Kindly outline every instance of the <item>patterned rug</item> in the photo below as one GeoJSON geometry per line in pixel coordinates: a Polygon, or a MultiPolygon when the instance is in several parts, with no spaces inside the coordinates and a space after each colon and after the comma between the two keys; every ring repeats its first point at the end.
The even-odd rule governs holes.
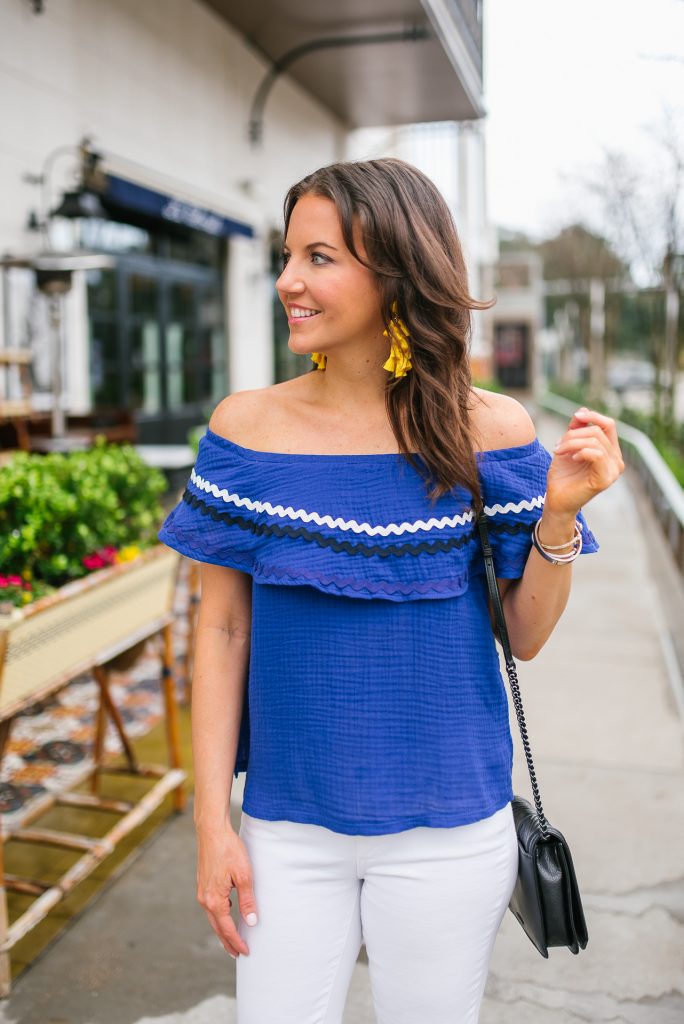
{"type": "MultiPolygon", "coordinates": [[[[46,791],[63,791],[79,784],[92,771],[96,716],[99,703],[99,687],[89,671],[74,679],[59,692],[15,718],[0,770],[0,827],[4,830],[19,827],[46,791]]],[[[128,735],[133,742],[150,731],[163,717],[163,703],[161,687],[161,637],[150,639],[135,666],[125,673],[111,673],[109,690],[120,713],[128,735]]],[[[184,703],[183,660],[187,643],[188,559],[182,558],[174,604],[176,615],[173,630],[173,646],[177,669],[174,674],[178,703],[184,703]]],[[[105,741],[105,756],[115,756],[122,751],[120,737],[108,717],[105,741]]]]}

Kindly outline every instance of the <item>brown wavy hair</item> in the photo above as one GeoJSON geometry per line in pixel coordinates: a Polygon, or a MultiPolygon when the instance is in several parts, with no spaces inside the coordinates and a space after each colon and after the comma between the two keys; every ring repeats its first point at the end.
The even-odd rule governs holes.
{"type": "Polygon", "coordinates": [[[417,168],[400,159],[386,158],[366,161],[333,163],[314,172],[289,189],[284,202],[285,235],[297,200],[308,194],[332,199],[338,209],[344,241],[352,255],[377,276],[381,287],[381,313],[386,322],[390,320],[393,302],[408,328],[412,368],[401,379],[388,375],[385,393],[386,409],[401,452],[431,487],[427,495],[432,502],[458,484],[470,491],[476,513],[483,507],[475,452],[480,444],[469,413],[474,396],[469,358],[472,329],[471,310],[487,309],[496,301],[481,302],[469,294],[467,272],[458,233],[449,208],[434,183],[417,168]],[[354,243],[353,226],[357,220],[366,256],[361,256],[354,243]],[[427,475],[412,455],[417,452],[427,466],[427,475]]]}

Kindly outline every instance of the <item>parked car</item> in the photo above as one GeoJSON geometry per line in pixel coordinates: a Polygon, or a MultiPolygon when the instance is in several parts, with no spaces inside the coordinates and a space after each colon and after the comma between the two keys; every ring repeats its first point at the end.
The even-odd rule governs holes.
{"type": "Polygon", "coordinates": [[[641,359],[635,358],[631,359],[615,359],[610,361],[607,368],[607,385],[618,392],[630,389],[650,389],[654,386],[655,378],[655,368],[652,363],[641,359]]]}

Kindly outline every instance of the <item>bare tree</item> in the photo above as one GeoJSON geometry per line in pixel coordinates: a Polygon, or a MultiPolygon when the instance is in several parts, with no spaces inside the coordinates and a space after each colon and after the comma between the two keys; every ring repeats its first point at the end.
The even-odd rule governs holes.
{"type": "Polygon", "coordinates": [[[665,296],[665,337],[654,339],[656,378],[655,411],[664,422],[674,420],[675,395],[680,356],[678,332],[679,298],[677,271],[684,245],[684,145],[675,114],[668,108],[663,108],[660,119],[646,129],[650,144],[644,152],[644,167],[622,152],[605,149],[601,163],[584,181],[584,185],[600,202],[605,233],[610,237],[617,252],[630,264],[635,278],[645,285],[663,291],[665,296]]]}
{"type": "Polygon", "coordinates": [[[564,227],[552,237],[543,240],[535,246],[542,256],[544,267],[544,278],[548,280],[566,279],[571,281],[597,277],[603,279],[627,277],[628,269],[624,261],[620,259],[603,237],[587,228],[584,224],[574,223],[564,227]]]}

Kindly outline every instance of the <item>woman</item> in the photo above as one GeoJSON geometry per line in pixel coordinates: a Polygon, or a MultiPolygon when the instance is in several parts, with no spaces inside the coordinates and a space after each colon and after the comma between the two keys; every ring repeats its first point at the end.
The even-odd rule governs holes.
{"type": "Polygon", "coordinates": [[[517,847],[511,809],[512,742],[475,515],[485,509],[514,657],[531,660],[546,642],[567,604],[574,557],[598,549],[580,508],[617,478],[624,469],[613,420],[587,408],[576,411],[552,455],[540,444],[528,413],[516,400],[472,387],[468,362],[471,310],[488,307],[470,296],[461,247],[448,208],[429,178],[403,161],[389,159],[326,166],[292,188],[286,197],[284,267],[276,288],[289,317],[291,350],[312,356],[312,372],[278,385],[229,395],[214,410],[185,493],[158,535],[167,544],[203,563],[193,685],[197,896],[226,951],[236,959],[238,1024],[339,1024],[354,964],[364,941],[377,1019],[386,1024],[470,1024],[477,1021],[491,950],[516,879],[517,847]],[[239,835],[230,823],[231,774],[247,773],[239,835]],[[235,886],[241,915],[237,929],[229,913],[235,886]]]}

